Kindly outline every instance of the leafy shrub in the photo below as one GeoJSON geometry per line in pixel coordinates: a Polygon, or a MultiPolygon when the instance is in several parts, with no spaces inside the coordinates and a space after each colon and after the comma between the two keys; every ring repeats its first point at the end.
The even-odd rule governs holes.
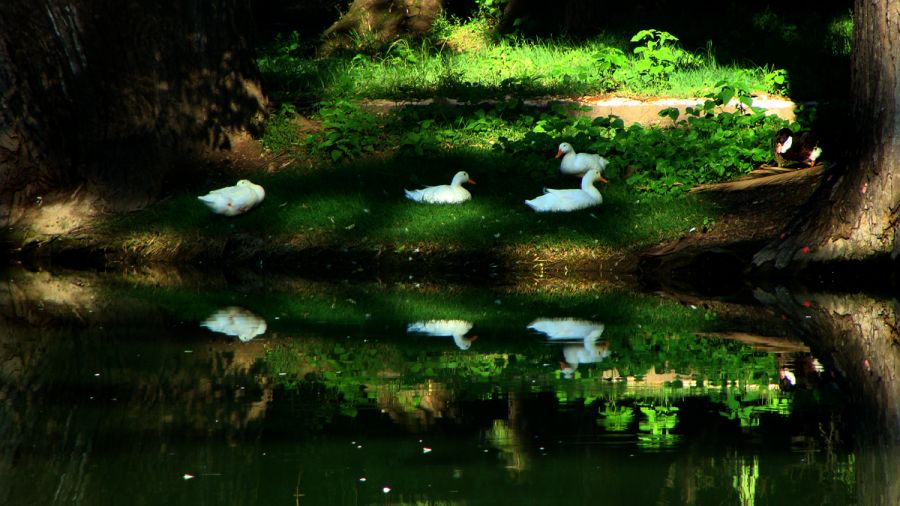
{"type": "Polygon", "coordinates": [[[631,42],[644,44],[633,49],[633,53],[639,57],[633,64],[632,71],[641,84],[649,87],[661,84],[677,69],[696,67],[700,64],[700,58],[682,49],[677,46],[678,38],[667,32],[654,29],[647,29],[640,31],[631,38],[631,42]]]}
{"type": "Polygon", "coordinates": [[[305,141],[313,155],[328,154],[333,161],[354,158],[364,153],[372,153],[378,140],[378,120],[374,115],[361,109],[356,105],[346,100],[335,100],[321,105],[318,115],[321,122],[321,131],[308,136],[305,141]]]}
{"type": "Polygon", "coordinates": [[[764,76],[768,89],[769,89],[777,93],[784,93],[788,88],[788,80],[787,71],[783,69],[777,69],[773,68],[772,70],[767,70],[764,76]]]}
{"type": "Polygon", "coordinates": [[[545,156],[563,140],[571,142],[578,151],[599,153],[610,160],[609,174],[627,177],[627,183],[637,190],[661,194],[683,192],[698,184],[727,180],[746,173],[771,159],[771,140],[775,131],[787,125],[786,121],[776,116],[766,115],[762,109],[750,107],[751,101],[748,91],[722,83],[719,90],[710,94],[701,106],[687,109],[683,119],[676,109],[663,110],[660,114],[673,120],[673,127],[648,127],[637,124],[626,127],[620,118],[613,116],[591,120],[583,116],[571,117],[572,110],[556,109],[541,115],[523,138],[512,141],[503,138],[497,148],[521,157],[545,156]],[[735,97],[744,107],[743,111],[727,112],[722,109],[735,97]]]}
{"type": "Polygon", "coordinates": [[[632,50],[636,58],[629,58],[622,50],[612,47],[604,48],[595,54],[596,64],[602,86],[606,91],[624,87],[650,89],[658,88],[664,85],[671,74],[675,71],[699,67],[703,59],[680,48],[677,44],[679,39],[670,33],[654,29],[640,30],[631,38],[631,42],[640,44],[632,50]]]}
{"type": "Polygon", "coordinates": [[[614,90],[619,88],[630,79],[631,75],[630,70],[630,61],[626,54],[620,49],[612,47],[607,47],[595,54],[597,67],[599,74],[601,89],[609,91],[614,90]]]}
{"type": "Polygon", "coordinates": [[[290,104],[282,104],[278,112],[271,114],[267,121],[264,134],[261,139],[261,143],[264,149],[270,152],[289,152],[297,148],[300,144],[298,140],[300,139],[300,129],[294,121],[296,114],[295,108],[290,104]]]}

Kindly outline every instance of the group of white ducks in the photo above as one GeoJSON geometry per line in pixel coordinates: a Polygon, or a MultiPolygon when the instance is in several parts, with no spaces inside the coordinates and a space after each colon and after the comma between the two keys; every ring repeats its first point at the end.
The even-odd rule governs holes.
{"type": "MultiPolygon", "coordinates": [[[[576,153],[571,144],[564,142],[559,145],[556,158],[562,157],[560,168],[562,174],[581,177],[581,186],[577,189],[544,189],[544,194],[524,202],[536,212],[568,212],[599,205],[603,202],[602,196],[594,185],[596,181],[608,183],[603,174],[609,162],[598,154],[576,153]]],[[[239,180],[236,185],[215,190],[197,198],[215,213],[228,216],[235,216],[246,212],[261,203],[265,197],[265,192],[262,187],[247,180],[239,180]]],[[[430,204],[458,204],[471,200],[471,193],[461,185],[475,183],[465,171],[457,172],[449,185],[431,186],[416,190],[405,190],[406,197],[412,201],[430,204]]]]}
{"type": "MultiPolygon", "coordinates": [[[[576,153],[571,144],[563,142],[559,145],[556,158],[563,157],[559,168],[563,174],[581,177],[581,187],[577,189],[545,189],[543,194],[524,203],[537,212],[562,212],[573,211],[602,204],[603,197],[594,185],[595,181],[608,182],[602,175],[609,162],[598,154],[576,153]]],[[[416,202],[435,204],[458,204],[471,199],[471,194],[462,185],[466,183],[475,184],[466,171],[459,171],[449,185],[432,186],[405,192],[407,198],[416,202]]]]}

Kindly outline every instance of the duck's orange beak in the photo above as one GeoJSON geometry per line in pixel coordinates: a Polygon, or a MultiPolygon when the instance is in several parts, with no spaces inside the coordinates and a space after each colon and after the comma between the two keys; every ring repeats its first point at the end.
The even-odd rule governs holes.
{"type": "Polygon", "coordinates": [[[600,182],[608,184],[610,182],[601,175],[598,179],[600,182]]]}
{"type": "Polygon", "coordinates": [[[563,152],[560,150],[559,149],[555,157],[556,158],[558,158],[563,155],[563,152]]]}
{"type": "Polygon", "coordinates": [[[467,183],[472,184],[476,184],[476,182],[470,178],[471,179],[468,179],[467,183]]]}

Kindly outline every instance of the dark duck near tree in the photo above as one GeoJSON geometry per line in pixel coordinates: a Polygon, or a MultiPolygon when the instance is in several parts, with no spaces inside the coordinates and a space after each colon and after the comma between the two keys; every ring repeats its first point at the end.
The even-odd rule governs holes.
{"type": "Polygon", "coordinates": [[[821,155],[822,150],[819,146],[818,136],[812,132],[799,132],[795,133],[787,128],[783,128],[776,133],[774,139],[774,155],[777,167],[786,167],[795,164],[801,164],[808,167],[812,167],[821,155]]]}

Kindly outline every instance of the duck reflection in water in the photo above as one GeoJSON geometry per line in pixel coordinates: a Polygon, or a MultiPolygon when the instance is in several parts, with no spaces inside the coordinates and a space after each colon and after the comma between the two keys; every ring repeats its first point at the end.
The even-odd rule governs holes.
{"type": "Polygon", "coordinates": [[[477,338],[477,336],[466,336],[473,326],[471,322],[463,320],[428,320],[411,323],[407,326],[407,332],[412,333],[420,333],[432,336],[443,337],[452,337],[455,343],[460,350],[468,350],[477,338]]]}
{"type": "Polygon", "coordinates": [[[240,307],[233,306],[218,310],[201,323],[201,326],[207,328],[211,331],[237,337],[243,342],[247,342],[259,335],[263,334],[267,329],[267,325],[265,320],[250,311],[240,307]]]}
{"type": "Polygon", "coordinates": [[[779,355],[778,360],[779,382],[780,388],[786,391],[791,391],[803,388],[814,388],[818,387],[827,380],[823,366],[818,361],[816,358],[809,354],[801,354],[788,359],[783,355],[779,355]]]}
{"type": "Polygon", "coordinates": [[[553,342],[564,343],[563,350],[563,361],[560,365],[564,377],[572,378],[579,364],[599,363],[610,355],[608,341],[598,341],[605,329],[604,324],[590,321],[570,318],[539,318],[529,323],[528,328],[544,334],[553,342]]]}

